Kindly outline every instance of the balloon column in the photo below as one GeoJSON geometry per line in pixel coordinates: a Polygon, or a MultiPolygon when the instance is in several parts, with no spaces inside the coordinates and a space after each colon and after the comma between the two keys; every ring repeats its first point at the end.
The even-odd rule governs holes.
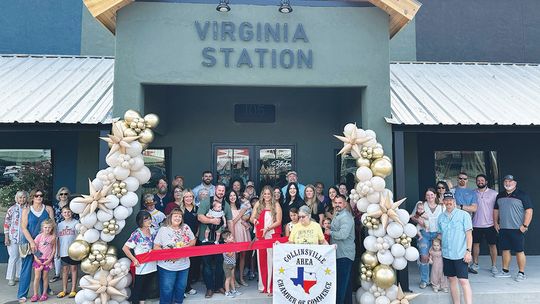
{"type": "Polygon", "coordinates": [[[138,202],[138,195],[135,193],[141,185],[149,181],[151,174],[149,169],[144,164],[142,152],[153,139],[154,135],[152,129],[158,125],[159,119],[155,114],[149,114],[143,117],[135,111],[129,109],[125,114],[123,120],[115,120],[112,125],[112,134],[102,139],[109,143],[110,150],[106,157],[106,162],[109,167],[98,172],[93,180],[89,180],[89,194],[73,199],[70,204],[70,209],[80,215],[80,223],[77,228],[79,233],[76,239],[69,247],[68,254],[73,260],[81,261],[81,270],[87,274],[80,279],[81,291],[75,296],[75,303],[80,304],[100,303],[117,304],[128,304],[127,298],[130,294],[129,286],[132,278],[128,274],[131,261],[126,258],[118,260],[116,248],[108,245],[125,226],[125,220],[133,213],[133,208],[138,202]]]}
{"type": "Polygon", "coordinates": [[[359,129],[355,124],[349,123],[344,128],[344,136],[334,136],[345,144],[338,154],[351,154],[356,160],[356,188],[351,190],[350,199],[351,205],[355,206],[362,214],[362,221],[369,234],[363,241],[366,251],[361,257],[361,262],[359,272],[362,287],[356,292],[357,300],[362,304],[378,304],[403,303],[415,297],[411,295],[406,298],[396,284],[396,270],[403,270],[407,265],[407,261],[416,261],[419,256],[418,250],[409,244],[417,232],[416,227],[409,223],[409,215],[407,211],[399,208],[405,199],[394,202],[392,192],[386,188],[385,178],[392,174],[392,163],[389,157],[385,156],[382,145],[377,142],[375,131],[359,129]]]}

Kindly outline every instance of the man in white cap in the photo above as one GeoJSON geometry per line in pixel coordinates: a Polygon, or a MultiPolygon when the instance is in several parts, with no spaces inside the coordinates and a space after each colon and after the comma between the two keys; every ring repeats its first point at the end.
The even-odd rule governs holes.
{"type": "Polygon", "coordinates": [[[304,199],[304,195],[305,185],[298,183],[298,179],[297,172],[295,171],[289,171],[286,176],[287,181],[287,185],[285,185],[282,189],[283,197],[286,197],[287,186],[290,183],[296,183],[298,184],[298,188],[299,194],[302,199],[304,199]]]}
{"type": "Polygon", "coordinates": [[[517,262],[519,270],[514,279],[518,282],[525,280],[526,278],[525,272],[526,258],[524,251],[524,238],[532,219],[533,213],[532,203],[530,197],[523,191],[517,188],[517,182],[513,175],[506,175],[503,181],[505,190],[499,193],[494,208],[494,227],[499,232],[500,244],[502,251],[502,270],[494,277],[503,278],[511,277],[509,271],[509,267],[511,259],[511,250],[515,252],[517,262]]]}

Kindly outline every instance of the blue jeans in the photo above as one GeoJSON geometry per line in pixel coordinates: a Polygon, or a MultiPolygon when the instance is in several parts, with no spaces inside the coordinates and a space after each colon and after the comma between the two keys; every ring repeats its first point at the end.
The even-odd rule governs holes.
{"type": "Polygon", "coordinates": [[[336,261],[337,286],[336,304],[348,304],[352,302],[352,291],[350,279],[351,269],[353,261],[347,258],[337,258],[336,261]]]}
{"type": "Polygon", "coordinates": [[[203,277],[207,290],[217,291],[224,286],[223,256],[222,254],[215,254],[217,255],[202,256],[203,266],[203,277]]]}
{"type": "Polygon", "coordinates": [[[432,244],[432,240],[437,237],[437,232],[427,232],[424,230],[419,230],[422,236],[422,240],[418,240],[418,249],[420,254],[420,258],[418,262],[419,269],[421,282],[428,283],[430,282],[430,264],[426,262],[427,263],[422,263],[422,256],[428,257],[429,253],[429,250],[432,244]]]}
{"type": "Polygon", "coordinates": [[[160,304],[176,304],[183,303],[185,290],[186,288],[189,268],[183,270],[177,271],[170,271],[165,269],[158,266],[159,283],[160,293],[160,304]]]}

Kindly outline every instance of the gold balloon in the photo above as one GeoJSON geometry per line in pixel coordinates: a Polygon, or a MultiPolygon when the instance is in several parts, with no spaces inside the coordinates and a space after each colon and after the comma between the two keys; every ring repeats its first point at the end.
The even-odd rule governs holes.
{"type": "Polygon", "coordinates": [[[105,263],[102,267],[103,270],[107,270],[108,271],[112,269],[116,263],[117,262],[117,258],[115,255],[109,254],[105,257],[105,263]]]}
{"type": "Polygon", "coordinates": [[[384,265],[380,265],[376,266],[373,271],[373,280],[377,286],[385,289],[390,287],[394,284],[396,280],[396,276],[395,272],[390,266],[384,265]]]}
{"type": "Polygon", "coordinates": [[[141,116],[137,111],[130,109],[126,111],[124,115],[124,120],[125,120],[127,124],[129,124],[134,120],[140,118],[141,118],[141,116]]]}
{"type": "Polygon", "coordinates": [[[106,252],[108,248],[107,243],[103,241],[98,241],[94,243],[93,243],[91,247],[91,251],[93,252],[97,252],[96,251],[101,254],[106,254],[106,252]]]}
{"type": "Polygon", "coordinates": [[[369,268],[373,268],[377,266],[378,264],[378,260],[376,254],[372,252],[367,251],[362,254],[361,259],[364,265],[369,268]]]}
{"type": "Polygon", "coordinates": [[[151,128],[156,128],[159,123],[159,117],[155,114],[148,114],[144,116],[144,120],[145,120],[147,126],[151,128]]]}
{"type": "Polygon", "coordinates": [[[357,167],[369,167],[370,165],[370,160],[366,158],[360,157],[356,160],[356,163],[357,167]]]}
{"type": "Polygon", "coordinates": [[[89,274],[93,274],[97,271],[99,267],[99,263],[96,265],[95,265],[90,261],[88,259],[84,259],[81,263],[81,270],[85,273],[89,274]]]}
{"type": "Polygon", "coordinates": [[[115,247],[113,246],[109,246],[109,247],[106,252],[107,255],[112,255],[116,256],[117,255],[117,251],[115,247]]]}
{"type": "Polygon", "coordinates": [[[373,161],[370,167],[372,171],[374,176],[379,176],[383,178],[387,177],[388,176],[392,173],[392,162],[385,158],[380,158],[373,161]]]}
{"type": "Polygon", "coordinates": [[[89,254],[90,250],[90,246],[86,241],[82,240],[75,240],[68,248],[68,254],[70,258],[76,261],[80,261],[82,260],[89,254]]]}
{"type": "Polygon", "coordinates": [[[372,152],[372,158],[375,159],[382,158],[384,155],[384,150],[382,148],[376,147],[378,148],[374,148],[372,152]]]}
{"type": "Polygon", "coordinates": [[[148,144],[152,142],[154,138],[154,135],[152,130],[150,129],[145,129],[139,134],[141,137],[139,139],[140,142],[144,144],[148,144]]]}

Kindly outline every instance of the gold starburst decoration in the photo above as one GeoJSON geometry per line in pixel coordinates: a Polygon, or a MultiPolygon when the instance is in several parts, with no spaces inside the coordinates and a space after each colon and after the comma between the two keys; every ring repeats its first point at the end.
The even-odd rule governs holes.
{"type": "Polygon", "coordinates": [[[80,214],[81,218],[88,214],[93,213],[97,209],[103,210],[104,212],[111,213],[112,211],[103,205],[109,201],[106,198],[109,192],[110,186],[105,186],[99,191],[96,190],[89,178],[89,187],[90,195],[82,195],[82,197],[73,198],[72,202],[86,204],[84,211],[80,214]]]}
{"type": "Polygon", "coordinates": [[[100,272],[98,279],[94,279],[93,277],[88,275],[84,277],[91,285],[80,286],[93,291],[100,297],[102,303],[107,303],[111,296],[122,296],[126,298],[129,296],[116,288],[117,283],[124,277],[128,274],[125,274],[115,278],[111,275],[109,275],[105,272],[100,272]]]}
{"type": "Polygon", "coordinates": [[[123,127],[123,121],[115,121],[112,125],[112,134],[108,135],[108,137],[99,137],[108,143],[111,147],[107,157],[111,155],[117,151],[120,151],[120,153],[125,154],[125,150],[130,147],[130,143],[136,140],[140,137],[139,135],[135,136],[124,136],[123,127]]]}
{"type": "Polygon", "coordinates": [[[385,191],[381,196],[379,201],[380,209],[377,211],[367,214],[367,216],[376,218],[380,218],[380,221],[385,230],[387,226],[389,218],[402,225],[403,227],[403,224],[400,219],[396,211],[399,207],[406,199],[406,197],[396,202],[392,201],[389,191],[385,191]]]}
{"type": "Polygon", "coordinates": [[[338,153],[338,155],[341,154],[345,155],[351,152],[351,150],[355,152],[357,155],[361,155],[360,145],[372,139],[372,138],[368,136],[362,137],[358,137],[356,132],[350,132],[352,133],[348,135],[344,134],[345,136],[334,135],[337,139],[341,140],[344,144],[344,146],[338,153]]]}
{"type": "Polygon", "coordinates": [[[400,284],[398,284],[398,291],[397,298],[390,303],[391,304],[409,304],[411,300],[415,298],[421,294],[411,293],[404,293],[402,289],[400,284]]]}

